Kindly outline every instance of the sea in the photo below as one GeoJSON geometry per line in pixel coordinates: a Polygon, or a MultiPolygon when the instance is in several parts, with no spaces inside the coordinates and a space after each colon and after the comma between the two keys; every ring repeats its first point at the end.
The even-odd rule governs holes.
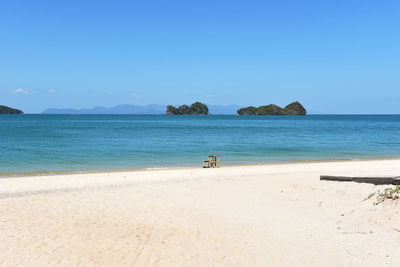
{"type": "Polygon", "coordinates": [[[247,116],[225,115],[195,116],[138,115],[0,115],[0,175],[7,175],[19,173],[47,173],[58,172],[115,170],[201,166],[209,154],[220,154],[221,166],[247,164],[280,163],[306,161],[337,160],[350,160],[400,157],[400,115],[317,115],[295,116],[247,116]]]}

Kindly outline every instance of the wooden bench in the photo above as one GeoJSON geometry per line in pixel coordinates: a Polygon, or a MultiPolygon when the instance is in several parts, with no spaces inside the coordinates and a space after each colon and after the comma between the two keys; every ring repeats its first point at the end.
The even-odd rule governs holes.
{"type": "Polygon", "coordinates": [[[220,164],[219,155],[209,155],[208,158],[208,160],[205,160],[203,163],[203,168],[219,168],[220,166],[220,164]]]}

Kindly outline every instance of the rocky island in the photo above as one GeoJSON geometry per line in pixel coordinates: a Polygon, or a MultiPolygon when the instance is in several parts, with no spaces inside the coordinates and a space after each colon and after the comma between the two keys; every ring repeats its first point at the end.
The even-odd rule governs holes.
{"type": "Polygon", "coordinates": [[[166,114],[169,115],[210,115],[208,107],[204,104],[199,102],[194,102],[190,107],[187,105],[182,105],[177,108],[176,107],[172,105],[168,105],[167,107],[166,114]]]}
{"type": "Polygon", "coordinates": [[[23,111],[16,109],[8,107],[9,106],[0,105],[0,114],[23,114],[23,111]]]}
{"type": "Polygon", "coordinates": [[[239,109],[237,112],[238,115],[306,115],[306,110],[300,102],[296,101],[288,105],[284,108],[274,104],[272,104],[264,106],[257,107],[251,106],[239,109]]]}

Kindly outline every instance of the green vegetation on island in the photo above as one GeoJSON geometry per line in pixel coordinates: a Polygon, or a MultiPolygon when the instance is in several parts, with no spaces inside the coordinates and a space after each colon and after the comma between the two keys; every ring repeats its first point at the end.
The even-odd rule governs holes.
{"type": "Polygon", "coordinates": [[[16,109],[12,108],[2,105],[0,105],[0,114],[23,114],[23,111],[16,109]]]}
{"type": "Polygon", "coordinates": [[[182,105],[177,108],[176,107],[172,105],[168,105],[167,107],[166,114],[169,115],[209,115],[209,111],[208,107],[204,104],[199,102],[194,102],[190,107],[187,105],[182,105]]]}
{"type": "Polygon", "coordinates": [[[288,105],[284,108],[282,108],[274,104],[272,104],[264,106],[257,107],[251,106],[239,109],[237,112],[238,115],[306,115],[306,110],[303,106],[302,104],[297,101],[288,105]]]}

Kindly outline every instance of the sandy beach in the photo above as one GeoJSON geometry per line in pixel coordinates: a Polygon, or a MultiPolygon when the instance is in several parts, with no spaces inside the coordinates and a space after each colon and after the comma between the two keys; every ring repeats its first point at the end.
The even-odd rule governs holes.
{"type": "Polygon", "coordinates": [[[370,194],[385,187],[349,182],[319,181],[320,174],[333,175],[371,176],[400,175],[400,160],[375,160],[222,167],[218,169],[192,168],[24,177],[0,178],[0,266],[41,266],[50,265],[73,266],[400,266],[400,206],[388,200],[379,205],[373,205],[375,197],[367,199],[370,194]]]}

